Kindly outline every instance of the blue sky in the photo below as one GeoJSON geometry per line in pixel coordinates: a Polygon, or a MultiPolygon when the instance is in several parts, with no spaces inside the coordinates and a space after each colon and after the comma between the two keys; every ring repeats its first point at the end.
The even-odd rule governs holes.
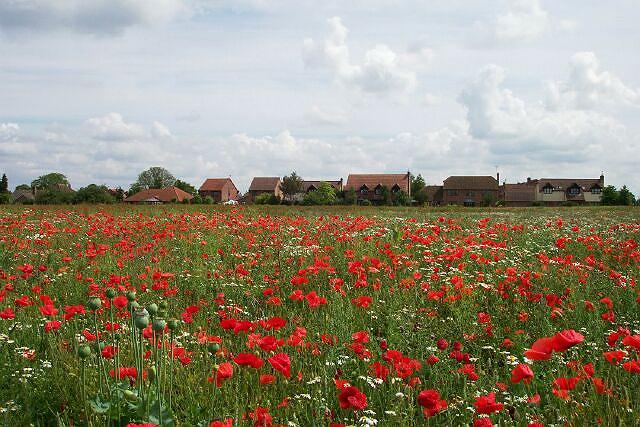
{"type": "Polygon", "coordinates": [[[127,188],[141,170],[157,164],[199,187],[205,178],[231,176],[244,191],[253,175],[284,175],[294,169],[307,178],[334,179],[352,172],[421,172],[433,184],[452,174],[494,174],[498,165],[502,178],[514,183],[530,177],[596,177],[604,170],[608,184],[627,185],[640,193],[640,180],[636,165],[640,152],[640,54],[639,7],[636,1],[457,0],[441,1],[316,1],[62,0],[0,0],[0,170],[7,173],[12,187],[50,171],[64,172],[76,188],[92,182],[127,188]]]}

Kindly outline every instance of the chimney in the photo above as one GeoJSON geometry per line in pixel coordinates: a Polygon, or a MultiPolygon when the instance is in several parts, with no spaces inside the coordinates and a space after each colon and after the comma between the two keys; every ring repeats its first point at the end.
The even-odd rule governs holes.
{"type": "Polygon", "coordinates": [[[408,196],[411,197],[411,174],[409,170],[407,170],[407,174],[408,188],[408,196]]]}
{"type": "Polygon", "coordinates": [[[527,183],[530,183],[531,181],[531,177],[527,177],[527,183]]]}
{"type": "Polygon", "coordinates": [[[498,171],[496,174],[496,179],[499,185],[500,181],[500,174],[498,171]]]}
{"type": "Polygon", "coordinates": [[[599,182],[601,187],[604,188],[604,181],[605,177],[604,176],[604,172],[601,172],[601,174],[599,178],[599,182]]]}

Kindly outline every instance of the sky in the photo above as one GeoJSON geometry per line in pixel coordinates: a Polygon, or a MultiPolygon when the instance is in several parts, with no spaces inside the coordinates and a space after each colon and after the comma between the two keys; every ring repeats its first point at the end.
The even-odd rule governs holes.
{"type": "Polygon", "coordinates": [[[606,184],[625,185],[640,194],[640,5],[637,0],[406,0],[321,0],[91,0],[0,0],[0,171],[7,174],[11,188],[49,172],[64,172],[75,189],[93,183],[127,189],[140,172],[152,166],[164,166],[177,177],[199,187],[206,178],[231,176],[240,190],[245,192],[253,176],[284,176],[294,170],[306,179],[346,179],[349,173],[421,173],[429,184],[439,184],[449,175],[467,174],[496,175],[510,184],[532,178],[596,178],[604,171],[606,184]]]}

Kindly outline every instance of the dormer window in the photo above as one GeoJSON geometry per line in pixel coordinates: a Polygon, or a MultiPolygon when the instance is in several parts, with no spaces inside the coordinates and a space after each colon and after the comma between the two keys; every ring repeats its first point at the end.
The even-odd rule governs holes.
{"type": "Polygon", "coordinates": [[[360,194],[366,195],[366,193],[367,195],[369,190],[368,187],[366,185],[362,185],[364,186],[361,186],[360,190],[360,194]]]}
{"type": "Polygon", "coordinates": [[[602,190],[600,187],[594,187],[591,189],[591,193],[594,194],[601,194],[602,190]]]}
{"type": "Polygon", "coordinates": [[[580,187],[576,186],[573,186],[568,189],[568,193],[571,195],[579,195],[580,193],[580,187]]]}
{"type": "Polygon", "coordinates": [[[545,185],[547,186],[543,187],[543,193],[546,194],[552,194],[553,192],[553,186],[549,185],[545,185]]]}
{"type": "Polygon", "coordinates": [[[400,186],[399,188],[398,184],[394,184],[394,186],[392,188],[392,192],[394,193],[398,193],[400,190],[400,186]]]}
{"type": "Polygon", "coordinates": [[[375,194],[377,195],[381,195],[382,193],[382,187],[380,184],[376,186],[375,190],[375,194]]]}

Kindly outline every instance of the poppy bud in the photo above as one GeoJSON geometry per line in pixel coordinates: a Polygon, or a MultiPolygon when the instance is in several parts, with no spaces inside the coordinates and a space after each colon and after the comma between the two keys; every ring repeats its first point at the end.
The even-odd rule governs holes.
{"type": "Polygon", "coordinates": [[[178,328],[179,324],[177,320],[176,319],[172,319],[168,321],[168,327],[170,330],[174,330],[178,328]]]}
{"type": "Polygon", "coordinates": [[[129,303],[132,310],[138,310],[140,307],[139,303],[137,301],[133,301],[129,303]]]}
{"type": "Polygon", "coordinates": [[[157,319],[153,321],[152,326],[153,331],[158,332],[159,332],[163,331],[166,325],[166,323],[164,320],[160,319],[157,319]]]}
{"type": "Polygon", "coordinates": [[[123,393],[125,399],[131,402],[136,402],[138,401],[138,397],[133,391],[129,390],[124,390],[123,393]]]}
{"type": "Polygon", "coordinates": [[[131,302],[135,301],[136,299],[136,292],[132,291],[128,291],[126,295],[128,301],[131,302]]]}
{"type": "Polygon", "coordinates": [[[165,301],[161,301],[159,304],[160,311],[161,310],[166,310],[168,307],[168,303],[165,301]]]}
{"type": "Polygon", "coordinates": [[[97,297],[93,297],[89,299],[87,303],[87,307],[91,310],[94,311],[100,308],[101,306],[101,299],[97,297]]]}
{"type": "Polygon", "coordinates": [[[105,296],[106,294],[107,298],[112,299],[116,296],[116,291],[114,289],[110,288],[108,288],[105,293],[105,296]]]}
{"type": "Polygon", "coordinates": [[[149,318],[147,310],[146,311],[144,308],[140,310],[136,310],[134,314],[134,322],[135,326],[139,329],[145,329],[149,324],[149,318]]]}
{"type": "Polygon", "coordinates": [[[155,366],[150,366],[147,371],[148,377],[148,379],[152,382],[154,382],[156,378],[156,370],[155,366]]]}
{"type": "Polygon", "coordinates": [[[146,307],[149,314],[153,316],[154,315],[158,312],[158,305],[154,303],[153,303],[146,307]]]}
{"type": "Polygon", "coordinates": [[[209,344],[208,345],[208,350],[212,353],[216,353],[218,350],[219,352],[220,347],[218,343],[211,343],[209,344]]]}
{"type": "Polygon", "coordinates": [[[85,344],[80,346],[79,347],[77,351],[78,356],[82,359],[84,359],[89,356],[90,356],[91,352],[91,350],[89,346],[85,344]]]}

